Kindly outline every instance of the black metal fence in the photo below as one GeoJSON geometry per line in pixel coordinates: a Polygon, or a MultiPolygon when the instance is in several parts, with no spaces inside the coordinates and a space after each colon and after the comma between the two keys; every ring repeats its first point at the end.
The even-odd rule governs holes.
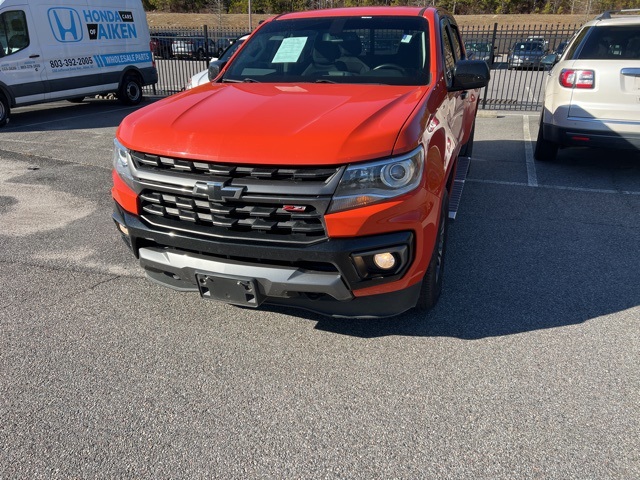
{"type": "MultiPolygon", "coordinates": [[[[541,108],[545,73],[539,62],[541,55],[532,54],[533,59],[527,64],[516,64],[513,55],[514,46],[532,42],[541,45],[543,54],[557,51],[573,34],[580,25],[542,26],[501,26],[496,23],[487,27],[471,26],[463,27],[462,31],[468,53],[476,58],[485,59],[491,68],[491,79],[489,85],[482,91],[480,108],[495,110],[537,110],[541,108]]],[[[209,60],[218,56],[232,41],[248,32],[241,29],[221,29],[205,26],[195,29],[167,29],[151,28],[152,48],[160,80],[154,87],[146,87],[146,92],[158,95],[168,95],[181,91],[193,75],[207,68],[209,60]]]]}
{"type": "Polygon", "coordinates": [[[145,87],[145,92],[157,95],[171,95],[184,89],[191,76],[207,68],[209,61],[213,58],[217,58],[235,39],[249,32],[239,29],[218,29],[205,26],[198,28],[150,28],[151,40],[151,49],[154,56],[159,77],[158,83],[153,86],[145,87]]]}
{"type": "Polygon", "coordinates": [[[541,109],[545,75],[544,68],[539,62],[545,54],[555,52],[563,48],[580,25],[540,26],[535,27],[523,26],[499,26],[497,23],[489,27],[471,27],[462,28],[462,34],[469,53],[478,43],[487,44],[492,54],[486,59],[491,68],[491,79],[487,88],[483,89],[480,108],[499,110],[536,110],[541,109]],[[521,52],[529,55],[513,55],[515,47],[534,48],[521,52]],[[538,51],[537,45],[542,45],[538,51]]]}

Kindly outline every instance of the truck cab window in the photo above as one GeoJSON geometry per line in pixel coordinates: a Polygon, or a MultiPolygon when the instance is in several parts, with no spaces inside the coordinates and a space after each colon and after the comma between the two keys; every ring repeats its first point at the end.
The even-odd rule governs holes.
{"type": "Polygon", "coordinates": [[[455,56],[456,61],[462,59],[462,49],[461,44],[460,35],[457,25],[449,24],[451,39],[455,56]]]}
{"type": "Polygon", "coordinates": [[[451,85],[453,80],[453,74],[455,67],[456,59],[453,48],[449,29],[446,27],[446,23],[443,21],[441,24],[442,44],[443,50],[444,72],[447,85],[451,85]]]}
{"type": "Polygon", "coordinates": [[[10,55],[26,48],[29,44],[29,38],[27,28],[25,13],[22,11],[9,11],[0,15],[0,56],[10,55]]]}

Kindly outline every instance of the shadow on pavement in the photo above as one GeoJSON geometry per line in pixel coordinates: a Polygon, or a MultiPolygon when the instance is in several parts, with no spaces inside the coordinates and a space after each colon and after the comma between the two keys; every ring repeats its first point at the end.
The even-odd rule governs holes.
{"type": "MultiPolygon", "coordinates": [[[[298,310],[267,307],[272,310],[305,318],[317,322],[316,328],[340,334],[368,338],[396,335],[407,336],[441,336],[472,340],[580,324],[599,317],[636,308],[640,305],[640,262],[636,251],[640,241],[640,163],[630,162],[630,158],[640,159],[638,154],[616,153],[618,158],[612,161],[612,151],[573,149],[560,154],[557,163],[538,165],[539,179],[552,178],[565,184],[576,183],[568,188],[561,185],[541,185],[537,188],[527,187],[525,166],[520,156],[523,184],[484,183],[481,177],[494,178],[492,168],[509,168],[491,162],[472,164],[470,176],[480,180],[468,182],[464,190],[459,216],[450,226],[443,294],[435,309],[427,313],[411,311],[397,317],[384,319],[334,319],[298,310]],[[553,170],[553,177],[544,173],[553,170]]],[[[505,157],[523,147],[521,142],[497,142],[505,157]]],[[[477,152],[485,155],[496,142],[478,142],[477,152]]]]}
{"type": "Polygon", "coordinates": [[[162,97],[145,97],[139,106],[125,106],[115,99],[99,98],[87,98],[81,103],[74,103],[63,101],[42,104],[12,109],[10,122],[7,126],[0,129],[0,133],[39,131],[87,129],[117,127],[125,116],[158,100],[162,97]]]}

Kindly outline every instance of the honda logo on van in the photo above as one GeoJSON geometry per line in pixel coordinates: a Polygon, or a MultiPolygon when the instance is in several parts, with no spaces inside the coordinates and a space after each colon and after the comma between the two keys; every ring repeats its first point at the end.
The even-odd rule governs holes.
{"type": "Polygon", "coordinates": [[[48,18],[51,30],[55,38],[59,42],[80,42],[83,38],[83,32],[79,13],[74,9],[62,7],[56,7],[48,9],[48,18]]]}

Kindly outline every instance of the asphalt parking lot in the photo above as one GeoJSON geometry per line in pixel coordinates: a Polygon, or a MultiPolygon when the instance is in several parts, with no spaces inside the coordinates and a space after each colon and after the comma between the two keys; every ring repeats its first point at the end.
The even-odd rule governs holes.
{"type": "Polygon", "coordinates": [[[444,289],[439,305],[427,315],[412,313],[385,320],[333,320],[299,311],[272,308],[256,311],[204,301],[199,296],[166,290],[147,281],[115,230],[111,218],[111,148],[116,126],[133,109],[98,99],[79,105],[62,102],[18,109],[0,135],[0,478],[234,478],[627,479],[640,478],[640,154],[578,149],[561,151],[555,164],[533,162],[532,149],[538,126],[537,113],[481,112],[477,123],[475,148],[458,215],[450,228],[444,289]]]}

